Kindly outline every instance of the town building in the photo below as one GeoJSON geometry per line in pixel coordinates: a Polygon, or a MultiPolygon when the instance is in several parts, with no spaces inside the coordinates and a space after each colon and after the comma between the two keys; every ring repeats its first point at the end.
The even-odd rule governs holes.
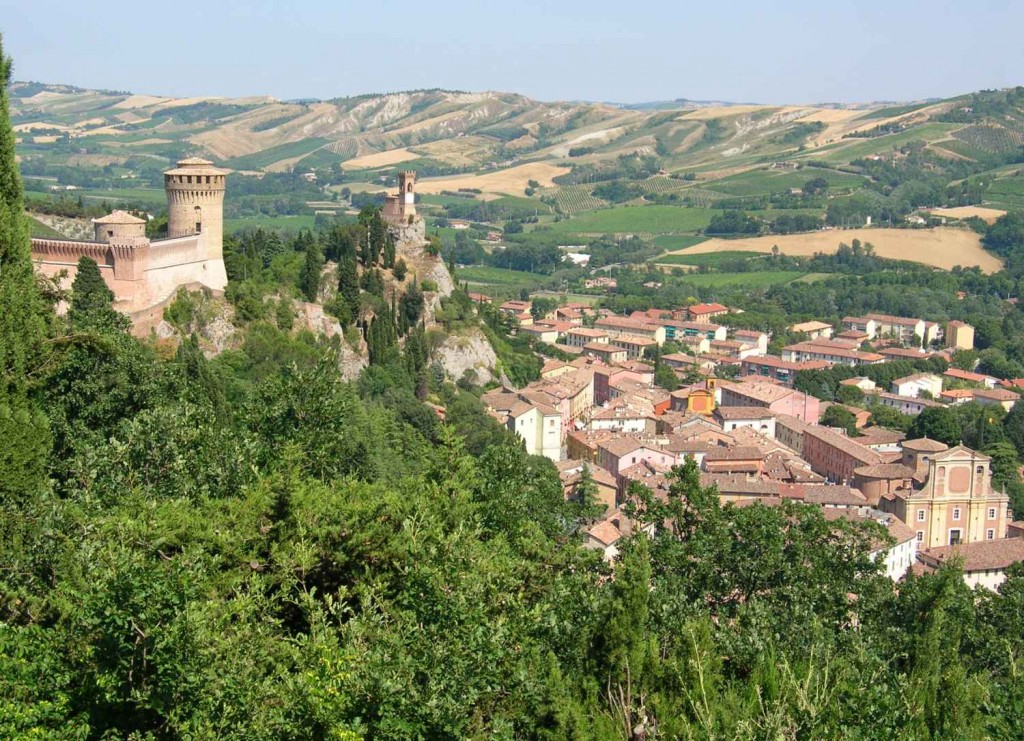
{"type": "Polygon", "coordinates": [[[719,381],[718,386],[720,390],[720,404],[724,406],[737,407],[754,407],[766,409],[775,414],[783,414],[792,416],[802,421],[816,424],[820,418],[821,410],[821,403],[817,398],[787,387],[762,381],[755,381],[739,383],[727,381],[719,381]]]}
{"type": "Polygon", "coordinates": [[[973,349],[975,341],[975,331],[974,327],[958,320],[955,320],[947,322],[945,332],[945,342],[947,347],[958,349],[973,349]]]}
{"type": "Polygon", "coordinates": [[[962,563],[963,579],[970,588],[981,587],[994,591],[1005,581],[1007,569],[1012,565],[1024,561],[1024,538],[1004,538],[992,540],[932,547],[919,550],[917,556],[919,562],[928,570],[934,570],[955,559],[962,563]]]}
{"type": "Polygon", "coordinates": [[[517,393],[506,389],[499,389],[483,395],[482,401],[500,423],[523,440],[526,452],[532,455],[542,455],[556,462],[561,459],[562,415],[560,411],[549,405],[543,404],[524,398],[517,393]]]}
{"type": "Polygon", "coordinates": [[[827,367],[831,364],[824,361],[798,362],[786,360],[775,356],[766,355],[744,358],[741,363],[741,371],[744,375],[757,376],[791,386],[796,373],[802,370],[819,370],[827,367]]]}
{"type": "Polygon", "coordinates": [[[891,386],[891,392],[896,395],[908,397],[920,397],[922,391],[927,393],[932,398],[936,398],[942,393],[943,379],[939,375],[928,373],[918,373],[893,380],[891,386]]]}
{"type": "Polygon", "coordinates": [[[589,328],[580,327],[568,330],[564,335],[563,341],[567,346],[575,348],[581,348],[588,344],[597,343],[609,343],[609,334],[601,330],[589,328]]]}
{"type": "Polygon", "coordinates": [[[628,356],[628,352],[626,348],[604,342],[591,342],[583,346],[582,350],[585,355],[598,358],[603,362],[610,365],[626,360],[628,356]]]}
{"type": "Polygon", "coordinates": [[[659,346],[665,342],[666,336],[664,327],[647,321],[615,316],[609,316],[598,319],[595,323],[595,328],[605,331],[613,340],[625,335],[651,339],[655,340],[659,346]]]}
{"type": "Polygon", "coordinates": [[[1020,398],[1018,394],[1005,388],[995,388],[991,389],[976,389],[974,392],[974,401],[980,405],[993,406],[1000,406],[1007,411],[1010,411],[1020,398]]]}
{"type": "Polygon", "coordinates": [[[788,328],[790,332],[807,334],[809,339],[820,339],[818,338],[828,339],[832,337],[833,333],[833,328],[831,324],[819,321],[808,321],[792,325],[788,328]]]}
{"type": "Polygon", "coordinates": [[[884,356],[877,353],[860,351],[855,349],[848,343],[840,341],[819,339],[787,346],[782,349],[782,359],[791,362],[823,361],[831,365],[842,365],[855,366],[859,364],[875,364],[884,362],[884,356]]]}
{"type": "Polygon", "coordinates": [[[728,307],[717,303],[706,303],[693,305],[687,308],[687,314],[690,321],[706,323],[717,316],[729,313],[728,307]]]}

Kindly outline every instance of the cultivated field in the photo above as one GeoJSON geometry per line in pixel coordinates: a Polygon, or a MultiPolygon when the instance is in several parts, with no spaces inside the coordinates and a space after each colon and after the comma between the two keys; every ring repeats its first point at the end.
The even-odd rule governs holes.
{"type": "Polygon", "coordinates": [[[831,253],[835,251],[840,243],[849,244],[855,239],[872,244],[877,255],[886,258],[912,261],[948,270],[956,266],[979,266],[986,274],[1001,270],[1002,263],[998,257],[987,252],[982,248],[979,235],[966,229],[948,228],[930,229],[868,229],[832,230],[785,236],[773,235],[744,239],[711,239],[687,250],[687,255],[723,251],[770,252],[776,244],[784,254],[795,256],[809,256],[819,252],[831,253]]]}
{"type": "Polygon", "coordinates": [[[554,185],[553,178],[567,172],[569,168],[543,163],[530,163],[499,171],[477,175],[431,179],[425,179],[417,182],[416,189],[422,193],[439,193],[445,190],[457,191],[462,188],[479,189],[485,193],[518,195],[523,193],[530,180],[536,180],[543,187],[550,187],[554,185]]]}
{"type": "Polygon", "coordinates": [[[671,206],[653,205],[649,206],[619,207],[584,213],[565,221],[550,224],[552,231],[572,233],[621,234],[667,234],[693,232],[707,226],[714,211],[704,208],[686,208],[671,206]]]}
{"type": "Polygon", "coordinates": [[[358,157],[344,162],[343,166],[347,168],[367,168],[384,167],[419,158],[421,156],[404,148],[400,148],[358,157]]]}
{"type": "Polygon", "coordinates": [[[961,219],[976,217],[980,218],[988,223],[993,223],[1007,212],[1002,210],[990,208],[970,206],[946,208],[934,208],[929,212],[937,216],[961,219]]]}

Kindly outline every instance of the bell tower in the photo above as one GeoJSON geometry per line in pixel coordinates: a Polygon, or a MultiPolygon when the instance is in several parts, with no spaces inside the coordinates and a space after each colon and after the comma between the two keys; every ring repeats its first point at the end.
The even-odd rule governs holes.
{"type": "Polygon", "coordinates": [[[401,205],[401,213],[405,222],[408,223],[410,219],[416,216],[414,188],[416,177],[416,171],[401,171],[398,176],[399,186],[399,201],[401,205]]]}

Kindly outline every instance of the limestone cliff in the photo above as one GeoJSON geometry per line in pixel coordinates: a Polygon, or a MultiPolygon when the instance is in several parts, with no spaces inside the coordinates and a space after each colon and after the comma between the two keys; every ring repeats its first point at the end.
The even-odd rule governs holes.
{"type": "Polygon", "coordinates": [[[474,328],[458,335],[449,335],[435,353],[435,360],[440,363],[449,377],[456,381],[460,380],[470,370],[473,375],[469,378],[474,383],[485,384],[494,378],[494,370],[497,360],[493,347],[479,328],[474,328]]]}
{"type": "MultiPolygon", "coordinates": [[[[442,299],[451,295],[455,288],[454,282],[442,258],[427,252],[422,220],[417,220],[410,226],[390,227],[396,239],[396,254],[408,264],[410,275],[415,275],[417,280],[436,286],[436,290],[425,291],[425,322],[429,328],[438,326],[435,319],[436,313],[440,308],[442,299]]],[[[497,357],[487,338],[479,328],[462,329],[457,335],[449,335],[435,352],[432,360],[441,364],[448,376],[455,381],[460,380],[467,371],[472,371],[474,383],[486,383],[492,379],[497,357]]],[[[409,282],[408,278],[402,283],[407,286],[409,282]]]]}

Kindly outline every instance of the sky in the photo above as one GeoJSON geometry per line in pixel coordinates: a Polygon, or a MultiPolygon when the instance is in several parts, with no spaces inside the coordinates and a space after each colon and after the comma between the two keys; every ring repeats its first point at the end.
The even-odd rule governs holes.
{"type": "Polygon", "coordinates": [[[182,97],[270,95],[280,99],[319,98],[429,88],[518,92],[540,100],[581,100],[629,103],[680,98],[776,104],[791,103],[902,101],[951,96],[982,89],[1024,84],[1024,3],[1019,0],[901,0],[848,2],[771,0],[648,0],[644,2],[555,0],[458,1],[232,0],[107,1],[0,0],[0,28],[6,53],[15,59],[14,79],[182,97]]]}

